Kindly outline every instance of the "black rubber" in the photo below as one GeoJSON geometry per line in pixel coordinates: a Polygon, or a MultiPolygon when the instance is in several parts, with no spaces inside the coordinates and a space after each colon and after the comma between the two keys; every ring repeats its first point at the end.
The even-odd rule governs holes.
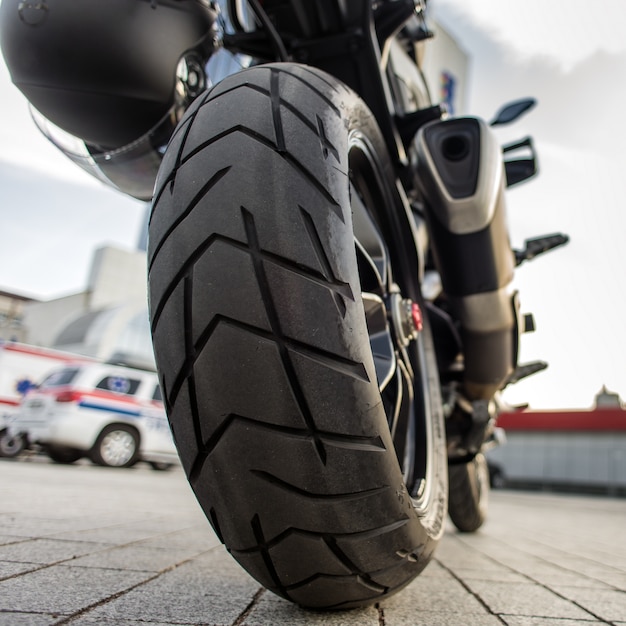
{"type": "Polygon", "coordinates": [[[218,536],[241,565],[268,589],[301,605],[318,608],[345,608],[373,603],[407,584],[426,566],[441,534],[447,509],[445,442],[439,410],[431,433],[436,444],[426,497],[415,501],[406,490],[378,387],[361,296],[351,216],[348,145],[355,132],[385,160],[384,144],[370,112],[355,94],[323,72],[295,64],[275,64],[250,68],[224,80],[192,105],[171,141],[157,181],[149,234],[149,288],[153,342],[166,406],[180,457],[194,492],[218,536]]]}
{"type": "Polygon", "coordinates": [[[489,473],[487,462],[483,454],[478,454],[473,460],[468,463],[449,466],[449,511],[450,517],[457,529],[463,532],[474,532],[482,526],[487,516],[488,502],[490,488],[489,473]]]}
{"type": "Polygon", "coordinates": [[[48,457],[54,462],[60,464],[72,464],[74,463],[83,457],[83,452],[74,449],[56,446],[47,446],[44,448],[48,457]]]}

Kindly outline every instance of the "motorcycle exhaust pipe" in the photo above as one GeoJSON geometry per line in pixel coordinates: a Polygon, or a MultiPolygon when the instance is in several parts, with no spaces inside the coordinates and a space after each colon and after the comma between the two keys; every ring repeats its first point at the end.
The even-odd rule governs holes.
{"type": "Polygon", "coordinates": [[[501,147],[485,122],[476,118],[461,118],[431,123],[423,127],[416,136],[417,158],[417,182],[424,197],[434,259],[454,318],[459,321],[464,353],[464,388],[469,400],[488,399],[502,387],[515,368],[517,356],[518,310],[517,298],[510,290],[515,265],[506,223],[504,190],[505,178],[501,147]]]}

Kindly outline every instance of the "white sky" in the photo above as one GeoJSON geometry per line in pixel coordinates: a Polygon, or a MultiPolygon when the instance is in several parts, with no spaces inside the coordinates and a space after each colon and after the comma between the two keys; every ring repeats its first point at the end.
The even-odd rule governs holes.
{"type": "Polygon", "coordinates": [[[458,15],[469,19],[488,37],[505,46],[506,52],[518,62],[531,61],[542,57],[554,62],[567,71],[593,54],[601,50],[614,54],[626,52],[626,39],[623,34],[626,23],[626,9],[623,0],[598,0],[592,3],[587,0],[527,0],[523,3],[503,2],[499,0],[431,0],[435,13],[450,24],[458,15]]]}
{"type": "MultiPolygon", "coordinates": [[[[550,362],[550,369],[510,388],[505,396],[512,402],[528,402],[536,408],[588,407],[603,383],[626,399],[626,322],[626,263],[622,249],[626,224],[626,134],[622,111],[626,105],[626,6],[623,0],[561,0],[513,2],[498,0],[430,0],[431,10],[471,56],[468,112],[488,118],[506,101],[533,95],[540,105],[519,122],[497,132],[504,142],[532,134],[539,152],[541,176],[509,192],[509,221],[514,245],[521,246],[524,238],[562,230],[573,238],[569,246],[519,268],[516,280],[524,311],[534,312],[539,330],[522,338],[522,360],[544,359],[550,362]]],[[[40,137],[29,117],[24,99],[10,83],[6,68],[0,63],[0,234],[0,288],[49,299],[84,288],[93,249],[108,242],[132,248],[138,237],[145,206],[93,181],[40,137]]]]}

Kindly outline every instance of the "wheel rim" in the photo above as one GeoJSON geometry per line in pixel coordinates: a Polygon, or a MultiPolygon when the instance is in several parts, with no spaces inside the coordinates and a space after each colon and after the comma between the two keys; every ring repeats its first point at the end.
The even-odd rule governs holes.
{"type": "Polygon", "coordinates": [[[3,436],[0,440],[0,451],[3,455],[8,456],[16,455],[18,453],[25,447],[22,437],[14,436],[3,436]]]}
{"type": "Polygon", "coordinates": [[[488,465],[485,457],[481,453],[475,457],[473,462],[475,467],[476,479],[476,487],[478,495],[478,505],[484,515],[486,515],[488,504],[490,486],[488,465]]]}
{"type": "Polygon", "coordinates": [[[123,466],[129,463],[135,455],[136,447],[136,440],[134,436],[131,432],[124,430],[115,430],[106,434],[101,441],[100,450],[100,454],[103,461],[106,465],[117,467],[123,466]]]}
{"type": "Polygon", "coordinates": [[[382,166],[377,155],[366,138],[356,130],[349,136],[349,151],[351,199],[360,280],[368,329],[380,391],[398,458],[407,488],[418,511],[427,507],[432,497],[433,449],[432,417],[428,395],[428,378],[419,364],[424,363],[424,343],[420,336],[405,346],[401,344],[399,330],[394,327],[393,317],[390,313],[393,285],[393,277],[387,249],[378,227],[374,221],[377,206],[390,205],[382,166]]]}

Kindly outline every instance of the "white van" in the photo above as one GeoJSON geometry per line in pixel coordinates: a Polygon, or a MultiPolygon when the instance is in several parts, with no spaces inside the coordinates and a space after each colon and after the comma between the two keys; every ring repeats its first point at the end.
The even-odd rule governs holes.
{"type": "Polygon", "coordinates": [[[39,446],[57,463],[71,463],[86,456],[99,465],[115,467],[128,467],[140,460],[146,460],[159,470],[178,461],[170,430],[166,418],[156,373],[137,369],[100,363],[69,363],[49,374],[37,388],[28,392],[8,427],[11,437],[23,437],[29,447],[39,446]]]}

